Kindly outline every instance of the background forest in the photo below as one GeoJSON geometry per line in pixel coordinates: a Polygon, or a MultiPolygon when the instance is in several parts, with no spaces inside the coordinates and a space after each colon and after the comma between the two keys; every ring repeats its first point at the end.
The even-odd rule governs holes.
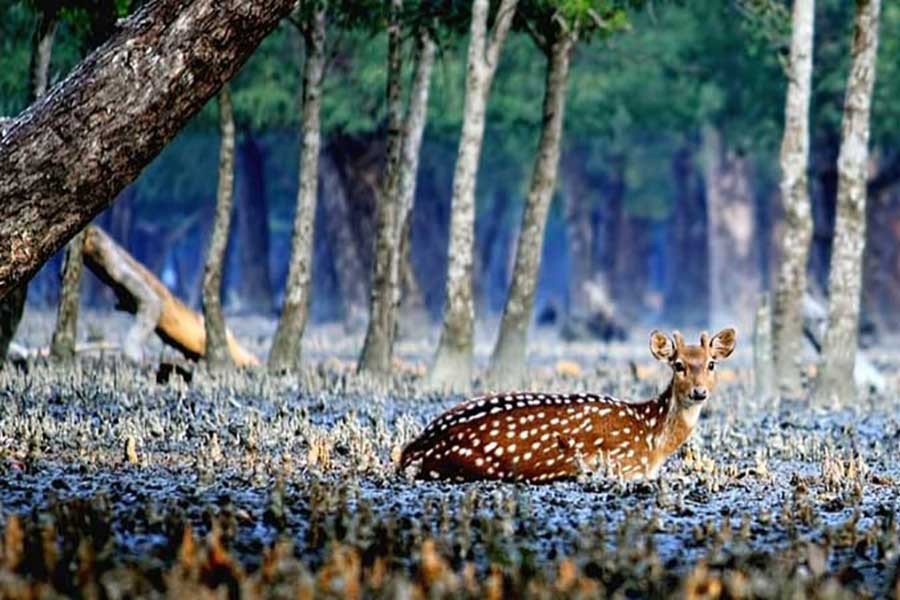
{"type": "Polygon", "coordinates": [[[900,598],[900,331],[900,2],[890,0],[0,0],[0,596],[455,597],[900,598]]]}
{"type": "MultiPolygon", "coordinates": [[[[577,45],[573,55],[559,176],[547,226],[535,315],[558,319],[588,300],[583,285],[589,278],[603,285],[621,323],[633,326],[668,323],[682,327],[714,326],[733,319],[747,326],[759,292],[770,288],[781,220],[778,198],[778,157],[786,84],[783,66],[791,37],[788,8],[778,3],[699,1],[650,4],[630,13],[630,28],[577,45]]],[[[311,318],[317,321],[340,320],[359,326],[365,322],[372,268],[376,188],[385,158],[387,36],[382,29],[354,23],[329,31],[321,113],[323,134],[315,233],[311,318]]],[[[275,315],[287,273],[298,172],[302,38],[289,20],[268,36],[231,85],[237,133],[234,217],[224,277],[225,310],[275,315]]],[[[218,134],[215,104],[211,102],[100,218],[98,222],[190,305],[200,306],[204,257],[215,210],[218,134]]],[[[521,27],[504,46],[490,98],[477,192],[475,288],[477,317],[492,322],[503,306],[530,168],[540,130],[544,56],[521,27]]],[[[454,158],[461,122],[466,43],[465,28],[449,25],[437,33],[438,48],[411,222],[407,306],[422,306],[431,321],[438,322],[442,309],[454,158]]],[[[886,333],[900,326],[900,210],[900,66],[900,6],[890,1],[884,5],[872,121],[871,177],[863,309],[864,323],[886,333]]],[[[825,289],[834,218],[841,114],[851,35],[853,3],[825,0],[817,5],[811,124],[810,184],[815,226],[810,266],[812,288],[825,289]]],[[[0,114],[15,115],[28,104],[28,65],[37,11],[26,3],[6,1],[0,10],[0,114]]],[[[127,2],[90,4],[62,12],[49,69],[50,85],[66,75],[101,29],[112,21],[102,11],[128,12],[127,2]]],[[[57,257],[31,282],[30,305],[56,306],[61,258],[57,257]]],[[[108,306],[108,292],[89,277],[84,302],[108,306]]],[[[412,52],[412,40],[405,39],[404,52],[412,52]]]]}

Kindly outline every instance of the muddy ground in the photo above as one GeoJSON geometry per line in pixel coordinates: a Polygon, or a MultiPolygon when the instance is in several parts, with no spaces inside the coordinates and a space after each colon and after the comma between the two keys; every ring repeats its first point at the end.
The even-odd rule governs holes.
{"type": "MultiPolygon", "coordinates": [[[[703,413],[697,433],[680,454],[665,464],[658,482],[627,484],[586,476],[581,481],[544,486],[425,483],[396,472],[391,457],[431,419],[463,397],[426,390],[421,374],[433,339],[401,342],[399,372],[389,383],[356,376],[350,364],[362,340],[331,326],[310,330],[305,349],[309,370],[291,377],[272,377],[259,370],[213,376],[196,367],[189,383],[177,375],[158,384],[156,363],[176,358],[154,346],[142,368],[126,364],[113,352],[83,355],[73,367],[59,367],[36,357],[20,368],[0,370],[0,525],[3,529],[0,594],[152,595],[188,593],[362,596],[573,596],[896,597],[900,594],[900,545],[896,515],[900,504],[900,402],[895,374],[900,357],[884,351],[872,354],[891,381],[889,392],[830,407],[810,407],[803,401],[780,404],[753,396],[747,339],[740,340],[737,360],[703,413]]],[[[665,381],[665,368],[653,366],[643,340],[615,345],[561,343],[552,332],[541,332],[534,343],[534,387],[551,391],[597,391],[627,398],[647,398],[665,381]],[[572,360],[581,371],[557,363],[572,360]]],[[[233,325],[245,341],[262,355],[271,324],[248,318],[233,325]]],[[[30,314],[21,340],[33,347],[46,343],[46,318],[30,314]]],[[[98,339],[119,326],[93,314],[84,330],[98,339]]],[[[479,346],[479,359],[488,351],[487,338],[479,346]]]]}

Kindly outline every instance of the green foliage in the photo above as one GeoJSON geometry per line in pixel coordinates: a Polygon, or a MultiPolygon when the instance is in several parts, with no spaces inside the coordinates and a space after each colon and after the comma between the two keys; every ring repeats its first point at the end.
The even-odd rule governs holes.
{"type": "MultiPolygon", "coordinates": [[[[783,122],[785,80],[783,67],[790,36],[789,0],[697,0],[661,3],[621,0],[521,0],[514,31],[503,49],[488,108],[483,163],[488,173],[478,185],[487,196],[496,185],[524,187],[539,134],[546,59],[534,39],[555,35],[564,27],[579,27],[580,38],[594,43],[578,45],[574,53],[566,112],[565,145],[580,148],[593,170],[606,170],[611,156],[625,156],[629,210],[657,218],[668,212],[670,157],[675,148],[698,136],[707,124],[720,128],[727,142],[775,165],[783,122]]],[[[329,1],[328,64],[323,97],[323,133],[369,133],[383,127],[387,45],[385,0],[329,1]]],[[[237,76],[232,87],[238,126],[243,133],[273,131],[293,137],[299,124],[303,42],[296,24],[303,21],[299,12],[266,39],[237,76]]],[[[470,3],[441,0],[406,0],[403,13],[407,78],[413,64],[409,57],[416,28],[425,27],[437,38],[439,49],[434,75],[426,137],[433,147],[454,148],[461,124],[470,3]]],[[[817,3],[812,115],[813,151],[839,134],[846,81],[853,6],[842,0],[821,0],[817,3]]],[[[0,113],[13,116],[26,106],[31,39],[36,23],[36,2],[0,3],[0,113]]],[[[884,2],[872,124],[873,144],[888,150],[898,147],[900,135],[900,17],[900,2],[884,2]]],[[[81,0],[64,3],[51,63],[51,83],[63,79],[84,53],[92,30],[89,7],[114,6],[115,16],[125,15],[133,3],[126,0],[81,0]]],[[[145,191],[162,202],[167,194],[196,198],[209,183],[195,174],[151,170],[155,182],[145,191]]],[[[204,152],[213,154],[216,118],[214,101],[189,125],[189,135],[204,133],[204,152]]],[[[167,152],[203,152],[182,141],[167,152]]],[[[295,161],[295,152],[286,150],[277,157],[288,165],[295,161]]]]}

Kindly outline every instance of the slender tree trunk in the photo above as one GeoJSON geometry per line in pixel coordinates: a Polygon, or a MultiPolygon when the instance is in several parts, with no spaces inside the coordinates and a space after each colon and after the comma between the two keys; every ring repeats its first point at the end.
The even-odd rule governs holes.
{"type": "Polygon", "coordinates": [[[140,11],[120,24],[111,40],[87,57],[53,93],[18,116],[0,143],[0,299],[35,273],[41,265],[98,214],[103,210],[241,65],[258,44],[293,6],[295,0],[197,0],[186,5],[182,0],[160,0],[144,4],[140,11]]]}
{"type": "Polygon", "coordinates": [[[79,232],[67,245],[61,276],[60,295],[55,328],[52,336],[50,352],[52,357],[61,361],[70,361],[74,359],[77,334],[77,324],[80,305],[83,264],[82,258],[84,241],[83,232],[79,232]]]}
{"type": "Polygon", "coordinates": [[[432,384],[442,386],[467,387],[471,382],[474,339],[474,308],[472,292],[472,276],[475,204],[475,185],[484,131],[486,106],[499,54],[514,16],[517,0],[502,0],[488,41],[487,25],[489,2],[485,0],[473,0],[470,37],[467,61],[466,87],[462,128],[453,182],[448,264],[442,331],[430,375],[432,384]]]}
{"type": "Polygon", "coordinates": [[[783,396],[798,396],[802,389],[800,362],[802,355],[802,302],[807,286],[807,265],[813,226],[807,179],[809,152],[809,109],[811,93],[815,0],[794,0],[792,23],[792,36],[785,115],[785,125],[781,149],[781,197],[784,220],[784,230],[779,252],[781,259],[774,288],[772,311],[772,354],[778,395],[783,396]]]}
{"type": "Polygon", "coordinates": [[[411,261],[411,217],[415,198],[421,148],[427,117],[427,111],[430,92],[431,74],[435,63],[436,45],[427,31],[421,31],[417,40],[417,59],[416,74],[411,88],[405,127],[406,128],[400,174],[399,193],[401,200],[400,237],[400,274],[401,300],[405,308],[406,320],[414,321],[415,315],[425,315],[425,306],[421,288],[411,261]]]}
{"type": "Polygon", "coordinates": [[[400,203],[399,190],[399,173],[403,142],[403,105],[401,97],[402,57],[402,44],[400,18],[403,0],[391,0],[388,30],[387,100],[388,126],[385,166],[376,198],[376,234],[372,284],[370,294],[368,326],[362,351],[359,361],[359,370],[383,374],[390,371],[390,358],[394,335],[394,310],[399,292],[400,203]]]}
{"type": "Polygon", "coordinates": [[[842,140],[838,163],[839,175],[836,222],[829,280],[829,307],[828,324],[823,343],[822,364],[816,387],[816,399],[821,403],[836,400],[853,400],[856,394],[853,373],[857,350],[863,255],[865,243],[868,149],[871,104],[876,68],[880,0],[857,0],[850,71],[846,91],[842,127],[842,140]]]}
{"type": "Polygon", "coordinates": [[[299,185],[291,245],[291,255],[281,315],[275,334],[268,362],[269,370],[276,372],[299,369],[301,364],[301,342],[309,312],[313,258],[314,229],[318,189],[320,142],[320,113],[325,61],[326,11],[324,5],[318,4],[304,31],[305,56],[303,75],[302,141],[299,163],[299,185]]]}
{"type": "Polygon", "coordinates": [[[210,370],[221,370],[232,364],[227,342],[227,336],[221,301],[223,266],[229,234],[232,208],[234,173],[235,129],[230,90],[230,86],[226,82],[219,94],[219,121],[220,141],[216,208],[212,233],[210,239],[204,272],[202,300],[206,339],[206,348],[205,357],[210,370]]]}
{"type": "Polygon", "coordinates": [[[425,33],[419,39],[416,75],[410,94],[409,108],[405,125],[402,114],[402,102],[400,97],[402,69],[401,54],[402,44],[399,14],[402,8],[402,0],[392,0],[392,21],[389,28],[388,102],[389,124],[386,166],[378,196],[376,253],[371,294],[369,322],[359,365],[361,371],[385,374],[390,371],[394,340],[396,333],[396,314],[400,298],[402,247],[404,227],[413,203],[419,150],[425,126],[430,78],[434,57],[434,45],[425,33]]]}
{"type": "Polygon", "coordinates": [[[541,135],[528,195],[526,201],[518,241],[512,279],[488,373],[488,380],[499,386],[513,386],[521,384],[526,373],[527,335],[531,320],[543,245],[545,225],[557,177],[570,58],[576,40],[575,35],[563,32],[553,43],[547,54],[547,66],[541,135]]]}
{"type": "MultiPolygon", "coordinates": [[[[32,43],[29,86],[30,88],[29,99],[32,103],[44,95],[47,89],[49,76],[49,68],[58,20],[55,12],[41,11],[32,43]]],[[[5,298],[0,293],[0,365],[4,362],[10,344],[20,323],[27,297],[27,281],[18,286],[5,298]]]]}

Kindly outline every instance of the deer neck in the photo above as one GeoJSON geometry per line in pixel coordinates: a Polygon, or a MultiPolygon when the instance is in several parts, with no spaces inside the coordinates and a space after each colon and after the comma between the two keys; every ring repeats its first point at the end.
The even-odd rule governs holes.
{"type": "Polygon", "coordinates": [[[674,397],[674,382],[670,382],[669,386],[657,397],[657,402],[664,408],[666,416],[662,423],[662,429],[660,433],[661,449],[665,456],[672,454],[689,438],[696,426],[703,403],[698,403],[684,409],[674,397]]]}

